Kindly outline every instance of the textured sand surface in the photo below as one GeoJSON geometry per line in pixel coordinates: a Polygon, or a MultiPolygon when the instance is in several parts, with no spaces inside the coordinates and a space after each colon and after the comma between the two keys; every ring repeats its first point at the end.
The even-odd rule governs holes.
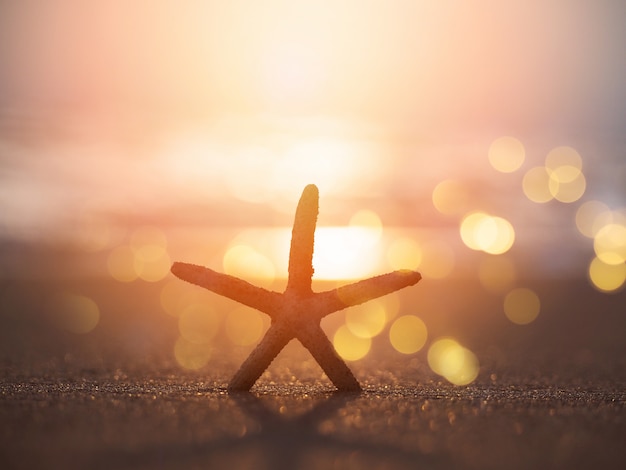
{"type": "Polygon", "coordinates": [[[413,387],[367,385],[362,393],[333,393],[327,382],[294,385],[256,385],[252,393],[227,394],[225,385],[172,378],[135,380],[129,377],[104,377],[97,374],[86,377],[64,377],[5,381],[0,387],[0,453],[4,468],[250,468],[263,469],[408,468],[622,468],[626,452],[623,443],[626,432],[626,394],[624,386],[565,383],[556,380],[519,386],[516,382],[479,384],[461,388],[435,381],[413,387]]]}

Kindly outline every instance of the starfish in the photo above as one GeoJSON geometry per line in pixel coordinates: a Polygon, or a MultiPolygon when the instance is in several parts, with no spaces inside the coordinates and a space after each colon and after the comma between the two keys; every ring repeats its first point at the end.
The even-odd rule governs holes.
{"type": "Polygon", "coordinates": [[[417,283],[421,278],[420,273],[409,270],[400,270],[363,280],[331,290],[317,293],[312,291],[314,235],[317,219],[319,203],[318,187],[311,184],[304,188],[296,210],[290,249],[287,287],[283,293],[271,291],[251,284],[244,280],[197,265],[175,262],[171,269],[172,273],[181,279],[194,284],[258,310],[271,318],[271,325],[263,338],[241,366],[228,385],[228,391],[248,391],[287,343],[294,338],[298,339],[311,354],[339,391],[360,391],[361,387],[349,368],[339,356],[321,328],[320,323],[323,318],[332,313],[382,296],[417,283]]]}

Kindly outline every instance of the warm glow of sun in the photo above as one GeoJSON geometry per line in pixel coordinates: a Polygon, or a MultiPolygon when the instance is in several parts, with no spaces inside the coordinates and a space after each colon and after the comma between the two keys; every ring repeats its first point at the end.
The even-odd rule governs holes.
{"type": "MultiPolygon", "coordinates": [[[[351,171],[359,166],[358,162],[364,155],[359,155],[358,148],[349,142],[333,138],[318,137],[311,139],[303,139],[295,141],[281,153],[276,155],[271,166],[271,179],[265,183],[266,187],[274,193],[279,192],[281,197],[286,200],[297,199],[303,187],[314,181],[319,188],[322,195],[327,195],[329,190],[334,189],[343,182],[350,178],[351,171]]],[[[258,178],[258,175],[249,174],[248,178],[258,178]]],[[[238,171],[239,178],[246,177],[238,171]]],[[[288,210],[292,210],[291,205],[288,210]]]]}
{"type": "Polygon", "coordinates": [[[318,227],[315,236],[315,248],[313,257],[314,279],[355,279],[364,277],[375,272],[380,256],[380,248],[379,244],[380,234],[379,228],[373,227],[356,226],[351,227],[318,227]]]}
{"type": "Polygon", "coordinates": [[[263,254],[257,251],[249,245],[242,245],[238,244],[230,247],[226,252],[223,259],[223,267],[225,273],[236,277],[244,278],[251,278],[261,281],[262,287],[270,287],[275,277],[275,269],[273,263],[263,254]]]}
{"type": "MultiPolygon", "coordinates": [[[[316,226],[313,258],[314,280],[337,280],[358,279],[376,274],[380,268],[381,260],[384,256],[382,237],[383,228],[379,217],[373,211],[361,210],[353,214],[348,226],[316,226]]],[[[291,226],[280,228],[253,228],[242,231],[233,238],[223,256],[223,268],[225,273],[240,277],[263,287],[270,288],[275,279],[286,279],[291,235],[291,226]]]]}

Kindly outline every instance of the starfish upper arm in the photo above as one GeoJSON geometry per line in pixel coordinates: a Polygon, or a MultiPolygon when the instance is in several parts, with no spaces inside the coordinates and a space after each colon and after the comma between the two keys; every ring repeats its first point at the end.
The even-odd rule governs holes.
{"type": "Polygon", "coordinates": [[[323,307],[320,309],[322,318],[330,313],[380,297],[403,288],[416,284],[421,278],[420,273],[408,270],[399,270],[363,280],[328,291],[317,294],[323,307]]]}

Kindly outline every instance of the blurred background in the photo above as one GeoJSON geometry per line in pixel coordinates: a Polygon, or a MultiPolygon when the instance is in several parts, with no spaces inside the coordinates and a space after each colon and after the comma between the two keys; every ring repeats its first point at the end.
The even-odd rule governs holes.
{"type": "MultiPolygon", "coordinates": [[[[314,289],[321,290],[402,267],[420,270],[424,279],[416,286],[325,319],[322,325],[340,353],[359,374],[375,363],[383,382],[396,370],[418,382],[428,373],[460,385],[516,374],[623,377],[626,322],[624,284],[626,277],[626,57],[626,5],[616,1],[475,2],[369,1],[135,1],[0,2],[0,364],[8,375],[54,374],[67,369],[144,373],[195,373],[226,381],[268,328],[267,317],[174,278],[168,270],[174,260],[202,264],[274,290],[284,290],[291,224],[303,186],[314,182],[320,189],[320,211],[316,235],[314,289]]],[[[298,370],[299,345],[290,344],[282,356],[299,380],[319,379],[322,370],[298,370]]]]}

